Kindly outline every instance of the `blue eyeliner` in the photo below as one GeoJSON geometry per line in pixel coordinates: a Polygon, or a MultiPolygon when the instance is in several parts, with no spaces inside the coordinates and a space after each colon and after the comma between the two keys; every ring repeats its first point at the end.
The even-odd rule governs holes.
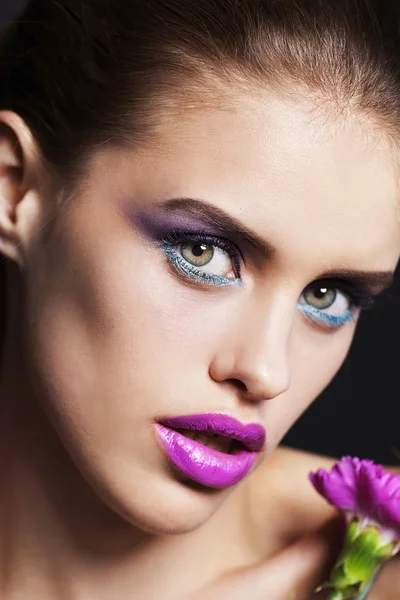
{"type": "Polygon", "coordinates": [[[238,287],[243,285],[243,284],[240,278],[233,280],[226,277],[203,272],[188,263],[173,247],[170,243],[162,243],[161,248],[170,264],[176,269],[181,272],[189,278],[198,282],[221,287],[224,286],[233,286],[238,287]]]}
{"type": "Polygon", "coordinates": [[[154,212],[148,211],[140,211],[134,215],[128,212],[127,216],[131,222],[134,222],[145,235],[156,241],[172,267],[177,271],[197,282],[220,287],[232,286],[237,287],[243,285],[240,276],[243,257],[237,245],[223,236],[218,228],[213,228],[198,217],[186,215],[182,212],[166,211],[162,210],[154,212]],[[237,278],[233,279],[202,271],[194,265],[192,265],[177,251],[176,246],[183,243],[204,244],[222,249],[230,258],[237,278]]]}
{"type": "MultiPolygon", "coordinates": [[[[170,210],[159,207],[155,210],[133,211],[126,209],[125,216],[132,223],[148,238],[152,239],[157,245],[171,267],[177,274],[197,283],[217,287],[240,287],[244,285],[241,276],[242,265],[246,263],[243,254],[237,244],[225,236],[224,227],[217,222],[213,223],[208,219],[204,219],[201,214],[186,214],[182,207],[178,210],[170,210]],[[235,278],[227,277],[202,270],[182,255],[180,248],[182,244],[189,245],[205,245],[209,247],[220,248],[230,259],[235,278]]],[[[309,284],[306,289],[322,286],[337,290],[349,297],[349,305],[342,315],[333,315],[326,312],[322,309],[307,303],[298,302],[297,309],[319,326],[332,330],[339,329],[349,322],[357,320],[360,310],[371,307],[374,303],[375,297],[364,290],[356,281],[333,278],[324,278],[309,284]]]]}
{"type": "Polygon", "coordinates": [[[347,322],[356,320],[353,310],[349,310],[342,315],[338,316],[332,315],[325,313],[318,309],[310,305],[298,303],[297,307],[301,311],[308,316],[319,323],[332,329],[337,328],[344,326],[347,322]]]}

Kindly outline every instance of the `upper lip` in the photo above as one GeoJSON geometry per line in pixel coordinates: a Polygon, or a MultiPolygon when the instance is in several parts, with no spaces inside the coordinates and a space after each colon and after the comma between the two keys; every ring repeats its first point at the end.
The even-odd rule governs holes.
{"type": "Polygon", "coordinates": [[[231,438],[242,443],[248,451],[258,452],[263,448],[266,438],[265,428],[261,425],[256,423],[243,424],[235,418],[225,414],[219,413],[210,413],[208,414],[198,414],[159,419],[160,424],[173,429],[181,429],[205,432],[231,438]]]}

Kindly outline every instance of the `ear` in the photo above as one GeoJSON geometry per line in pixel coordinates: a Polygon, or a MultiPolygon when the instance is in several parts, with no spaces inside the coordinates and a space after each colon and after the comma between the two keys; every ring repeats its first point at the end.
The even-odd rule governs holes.
{"type": "Polygon", "coordinates": [[[26,255],[30,240],[35,231],[35,227],[39,227],[39,219],[41,211],[40,189],[37,183],[43,180],[44,168],[39,149],[30,130],[23,120],[15,113],[7,111],[0,111],[0,253],[22,266],[26,255]]]}

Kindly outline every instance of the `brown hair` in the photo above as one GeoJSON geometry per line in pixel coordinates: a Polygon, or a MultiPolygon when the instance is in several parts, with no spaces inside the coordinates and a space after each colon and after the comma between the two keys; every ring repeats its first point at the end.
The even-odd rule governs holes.
{"type": "Polygon", "coordinates": [[[140,144],[151,132],[158,115],[179,96],[199,102],[206,98],[206,90],[221,84],[227,86],[238,83],[249,85],[265,82],[274,85],[295,81],[328,95],[342,107],[352,106],[381,122],[392,133],[396,133],[400,120],[399,1],[392,0],[32,0],[20,17],[5,33],[0,48],[0,109],[10,109],[20,114],[33,131],[48,164],[67,181],[76,178],[91,150],[101,144],[140,144]]]}
{"type": "Polygon", "coordinates": [[[32,0],[20,18],[6,33],[0,47],[0,109],[11,109],[20,114],[34,132],[48,162],[66,175],[79,167],[91,147],[105,143],[140,143],[149,132],[154,121],[154,106],[165,98],[165,92],[188,94],[189,83],[202,82],[275,82],[296,80],[380,118],[393,129],[400,121],[399,0],[36,0],[32,0]]]}

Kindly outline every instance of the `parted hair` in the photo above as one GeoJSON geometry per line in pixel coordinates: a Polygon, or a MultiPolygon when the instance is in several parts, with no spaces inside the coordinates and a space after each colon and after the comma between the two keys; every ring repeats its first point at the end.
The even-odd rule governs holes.
{"type": "MultiPolygon", "coordinates": [[[[16,111],[31,129],[46,162],[65,182],[77,179],[92,151],[100,145],[115,144],[139,145],[150,136],[158,118],[181,105],[182,100],[200,106],[211,102],[219,93],[241,85],[261,89],[263,84],[277,87],[295,83],[321,94],[337,103],[341,110],[358,110],[381,124],[393,135],[397,134],[400,121],[400,71],[399,0],[31,0],[24,11],[2,34],[0,44],[0,109],[16,111]]],[[[0,277],[0,304],[4,299],[5,279],[0,277]]]]}

